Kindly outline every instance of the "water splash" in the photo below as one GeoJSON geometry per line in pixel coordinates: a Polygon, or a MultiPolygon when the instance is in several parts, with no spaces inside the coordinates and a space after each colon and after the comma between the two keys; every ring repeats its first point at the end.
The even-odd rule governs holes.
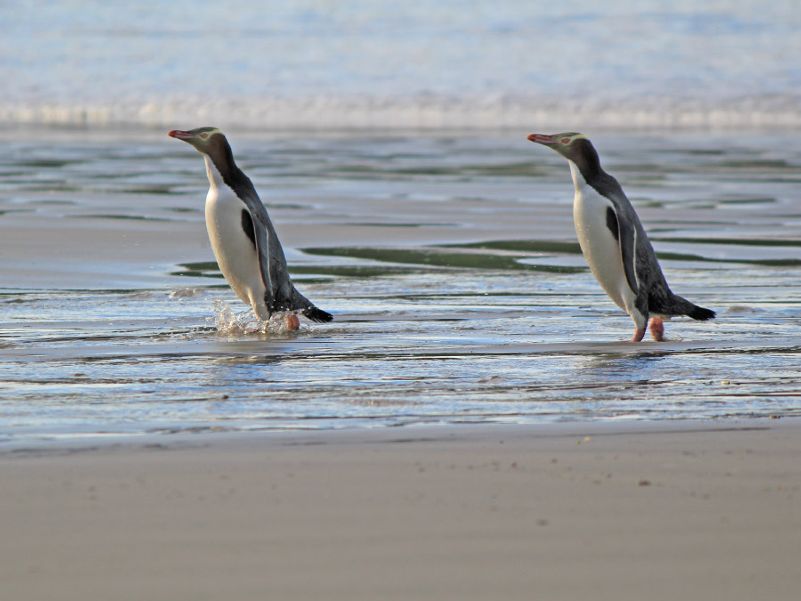
{"type": "Polygon", "coordinates": [[[209,318],[219,335],[231,337],[244,336],[282,336],[297,331],[289,327],[287,318],[296,314],[292,312],[276,312],[266,321],[260,320],[250,310],[235,312],[227,302],[218,299],[213,301],[214,316],[209,318]]]}

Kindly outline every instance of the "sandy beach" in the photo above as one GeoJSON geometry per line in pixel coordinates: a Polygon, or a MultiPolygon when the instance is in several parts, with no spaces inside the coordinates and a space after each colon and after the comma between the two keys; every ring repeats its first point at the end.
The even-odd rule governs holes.
{"type": "Polygon", "coordinates": [[[0,601],[516,601],[787,601],[801,599],[801,75],[798,1],[709,3],[529,2],[216,2],[130,3],[0,3],[0,74],[6,82],[0,113],[0,601]],[[256,269],[253,200],[222,202],[231,218],[209,220],[226,238],[220,264],[242,267],[241,281],[274,283],[278,239],[297,291],[335,319],[287,331],[285,316],[259,321],[225,281],[207,232],[208,175],[225,196],[250,188],[230,163],[208,168],[197,151],[167,133],[204,127],[219,128],[270,215],[270,276],[256,269]],[[588,137],[640,218],[672,291],[716,315],[692,312],[668,322],[664,340],[630,344],[634,323],[612,300],[656,273],[651,259],[625,270],[627,221],[642,252],[642,232],[586,144],[573,175],[588,195],[613,190],[610,201],[588,200],[599,212],[574,224],[575,185],[565,156],[528,141],[532,132],[576,140],[573,131],[588,137]],[[589,257],[595,271],[619,275],[599,286],[577,241],[585,236],[607,242],[589,257]]]}
{"type": "Polygon", "coordinates": [[[613,599],[618,601],[652,599],[796,600],[801,579],[801,422],[788,419],[644,423],[434,427],[336,432],[197,435],[96,446],[54,445],[5,452],[0,458],[2,542],[0,546],[0,576],[4,598],[18,600],[157,599],[613,599]]]}

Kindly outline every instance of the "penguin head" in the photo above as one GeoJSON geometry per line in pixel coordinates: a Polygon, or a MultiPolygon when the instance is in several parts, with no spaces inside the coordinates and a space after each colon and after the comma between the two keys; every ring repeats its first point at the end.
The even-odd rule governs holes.
{"type": "Polygon", "coordinates": [[[168,132],[168,136],[187,142],[200,152],[204,154],[211,154],[213,150],[220,142],[225,141],[225,137],[220,130],[214,127],[201,127],[189,131],[179,130],[172,130],[168,132]]]}
{"type": "Polygon", "coordinates": [[[550,135],[533,133],[528,136],[529,141],[547,146],[563,156],[577,166],[587,180],[589,175],[600,171],[600,162],[598,154],[591,142],[585,135],[574,132],[567,132],[550,135]]]}
{"type": "Polygon", "coordinates": [[[209,157],[221,174],[228,174],[235,166],[232,150],[225,136],[217,127],[201,127],[189,131],[179,130],[172,130],[168,132],[169,136],[186,142],[193,146],[197,151],[209,157]]]}
{"type": "Polygon", "coordinates": [[[539,134],[534,133],[528,136],[529,141],[544,145],[554,150],[566,158],[575,162],[588,148],[592,148],[592,144],[586,136],[580,133],[572,132],[566,132],[551,135],[539,134]]]}

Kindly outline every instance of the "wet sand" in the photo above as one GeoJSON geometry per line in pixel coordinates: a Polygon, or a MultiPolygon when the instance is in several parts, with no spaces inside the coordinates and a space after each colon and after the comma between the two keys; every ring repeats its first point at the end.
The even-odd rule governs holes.
{"type": "Polygon", "coordinates": [[[536,426],[425,427],[338,432],[176,436],[94,447],[58,444],[4,452],[0,458],[0,484],[4,492],[1,507],[0,579],[4,598],[20,601],[46,599],[292,599],[608,599],[618,601],[649,599],[796,600],[801,582],[801,421],[787,419],[644,423],[555,424],[536,426]]]}

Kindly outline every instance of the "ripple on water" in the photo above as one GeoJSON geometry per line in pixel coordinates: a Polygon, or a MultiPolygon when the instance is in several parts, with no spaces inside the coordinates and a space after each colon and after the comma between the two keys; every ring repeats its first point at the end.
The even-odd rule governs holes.
{"type": "MultiPolygon", "coordinates": [[[[571,224],[569,175],[563,162],[545,155],[527,168],[512,141],[482,138],[273,139],[265,155],[262,142],[243,141],[244,156],[257,165],[258,187],[268,191],[277,226],[285,239],[292,275],[304,294],[337,316],[333,324],[304,324],[299,331],[287,331],[282,315],[262,324],[227,288],[205,242],[202,219],[203,172],[195,154],[168,153],[147,139],[140,150],[110,156],[108,142],[87,142],[77,158],[48,140],[33,156],[41,163],[0,173],[3,209],[36,203],[37,212],[6,212],[0,220],[0,237],[17,235],[23,254],[0,256],[0,273],[19,275],[0,283],[0,429],[6,438],[117,433],[393,426],[424,423],[527,422],[574,419],[650,419],[801,414],[798,319],[801,309],[801,212],[790,176],[765,184],[764,174],[789,170],[784,165],[762,162],[758,137],[749,163],[748,148],[738,148],[734,166],[703,140],[649,140],[652,156],[637,157],[638,137],[626,137],[609,157],[615,173],[632,196],[648,201],[638,208],[645,223],[664,230],[653,239],[675,291],[717,311],[720,318],[708,324],[678,318],[667,325],[667,344],[628,345],[631,322],[605,297],[583,263],[571,224]],[[79,192],[57,192],[49,208],[37,187],[75,187],[79,192]],[[40,228],[46,229],[59,248],[32,245],[40,228]],[[165,174],[157,181],[142,178],[143,160],[165,174]],[[663,164],[660,178],[641,178],[653,164],[663,164]],[[114,185],[100,175],[112,168],[114,185]],[[66,271],[62,288],[52,282],[66,271]]],[[[789,137],[785,146],[799,157],[801,143],[789,137]]]]}

